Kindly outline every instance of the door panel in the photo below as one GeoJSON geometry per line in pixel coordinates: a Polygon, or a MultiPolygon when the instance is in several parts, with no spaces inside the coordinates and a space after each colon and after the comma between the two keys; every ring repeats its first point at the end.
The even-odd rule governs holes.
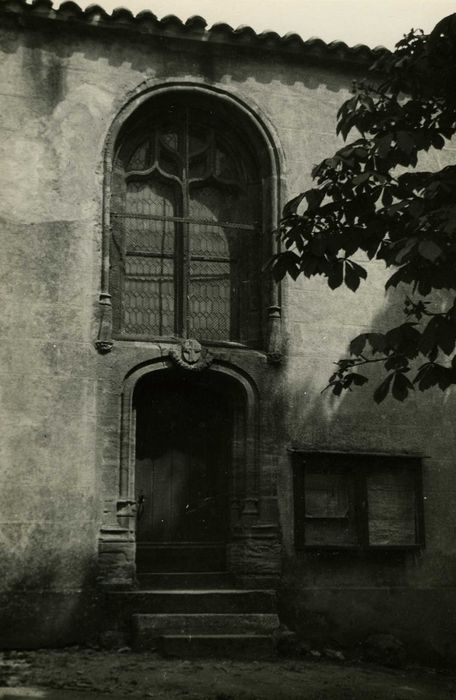
{"type": "Polygon", "coordinates": [[[224,552],[227,526],[228,470],[230,451],[231,419],[226,403],[219,395],[195,383],[181,380],[151,387],[144,392],[137,405],[136,497],[144,503],[137,521],[137,562],[139,571],[218,570],[224,567],[224,552]]]}

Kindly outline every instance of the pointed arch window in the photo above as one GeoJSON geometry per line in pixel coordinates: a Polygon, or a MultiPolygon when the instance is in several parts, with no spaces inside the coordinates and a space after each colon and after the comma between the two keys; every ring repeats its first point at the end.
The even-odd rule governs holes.
{"type": "Polygon", "coordinates": [[[214,112],[177,101],[147,110],[122,139],[115,159],[111,192],[111,284],[114,330],[118,337],[141,339],[194,337],[207,342],[232,341],[256,348],[260,343],[261,249],[261,177],[250,145],[232,122],[217,118],[214,112]]]}

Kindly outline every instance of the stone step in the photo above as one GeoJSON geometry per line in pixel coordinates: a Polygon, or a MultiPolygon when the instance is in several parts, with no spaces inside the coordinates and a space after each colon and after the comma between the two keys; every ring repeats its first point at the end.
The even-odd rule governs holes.
{"type": "Polygon", "coordinates": [[[165,634],[158,640],[158,644],[155,648],[161,653],[166,656],[184,658],[202,658],[206,657],[237,659],[244,660],[248,659],[261,660],[272,659],[275,655],[275,649],[273,640],[271,635],[226,634],[222,635],[201,634],[197,635],[177,635],[165,634]]]}
{"type": "Polygon", "coordinates": [[[186,589],[202,589],[209,590],[221,588],[234,588],[234,582],[233,576],[223,571],[216,571],[212,572],[162,572],[138,574],[138,582],[139,588],[146,590],[161,589],[181,590],[186,589]]]}
{"type": "Polygon", "coordinates": [[[176,614],[201,613],[231,613],[235,614],[250,613],[276,613],[276,596],[274,590],[233,589],[195,590],[136,590],[127,591],[112,591],[107,594],[107,599],[109,610],[118,615],[121,610],[123,619],[136,613],[172,613],[176,614]]]}
{"type": "Polygon", "coordinates": [[[136,614],[132,616],[132,628],[134,644],[141,647],[150,646],[150,642],[163,634],[180,635],[187,635],[218,634],[229,635],[236,634],[261,635],[270,634],[279,627],[279,621],[276,614],[217,614],[136,614]]]}

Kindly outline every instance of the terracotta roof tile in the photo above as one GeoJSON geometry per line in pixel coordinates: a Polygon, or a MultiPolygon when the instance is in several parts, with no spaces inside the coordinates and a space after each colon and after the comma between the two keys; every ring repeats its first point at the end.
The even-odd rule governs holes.
{"type": "Polygon", "coordinates": [[[119,7],[109,14],[99,5],[91,5],[84,10],[71,0],[62,3],[59,8],[54,8],[51,0],[33,0],[32,5],[23,0],[0,0],[0,15],[20,16],[25,19],[46,21],[58,23],[65,22],[72,26],[96,26],[108,29],[135,32],[145,35],[161,35],[211,42],[228,46],[249,47],[299,56],[316,58],[320,60],[359,64],[368,64],[389,50],[383,47],[370,48],[364,45],[349,46],[341,41],[326,43],[319,38],[302,39],[297,33],[288,33],[282,36],[273,31],[264,31],[258,34],[252,27],[241,25],[236,29],[225,23],[217,23],[208,29],[206,19],[195,15],[184,21],[173,15],[167,15],[160,20],[149,10],[140,11],[136,16],[128,9],[119,7]]]}
{"type": "Polygon", "coordinates": [[[186,27],[192,31],[203,31],[207,28],[207,23],[205,19],[198,15],[194,15],[187,19],[185,23],[186,27]]]}

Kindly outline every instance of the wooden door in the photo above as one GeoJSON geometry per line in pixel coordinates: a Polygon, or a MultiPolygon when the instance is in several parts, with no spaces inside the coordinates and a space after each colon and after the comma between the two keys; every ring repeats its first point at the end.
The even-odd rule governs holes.
{"type": "Polygon", "coordinates": [[[182,379],[159,384],[146,386],[137,402],[136,498],[141,504],[137,524],[137,566],[139,572],[166,571],[204,571],[225,569],[225,543],[227,531],[227,502],[231,423],[229,410],[223,397],[197,382],[182,379]]]}

